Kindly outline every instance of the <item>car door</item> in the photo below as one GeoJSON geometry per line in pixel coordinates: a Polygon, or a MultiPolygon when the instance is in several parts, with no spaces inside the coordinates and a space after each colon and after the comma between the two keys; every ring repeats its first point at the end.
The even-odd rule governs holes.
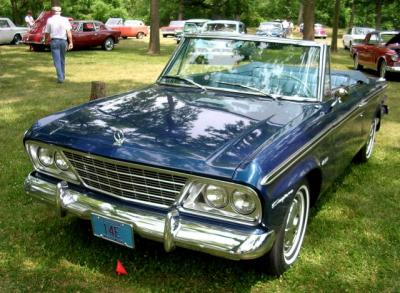
{"type": "Polygon", "coordinates": [[[105,27],[99,23],[98,22],[94,22],[92,38],[94,45],[97,46],[102,45],[107,36],[105,32],[105,27]]]}
{"type": "Polygon", "coordinates": [[[365,48],[363,51],[363,53],[361,57],[360,55],[360,59],[364,65],[371,68],[375,68],[375,54],[380,41],[380,37],[378,33],[371,33],[368,39],[366,39],[365,48]]]}
{"type": "Polygon", "coordinates": [[[322,117],[323,123],[322,127],[325,127],[327,135],[326,144],[328,151],[321,164],[325,162],[324,173],[327,177],[328,182],[332,178],[336,178],[348,164],[361,147],[364,139],[363,132],[363,113],[364,109],[359,106],[362,101],[361,93],[357,88],[358,84],[343,83],[343,85],[332,89],[331,76],[327,71],[325,79],[325,86],[322,117]]]}
{"type": "Polygon", "coordinates": [[[11,28],[9,22],[8,23],[7,19],[0,19],[0,43],[9,43],[11,42],[13,37],[12,34],[11,28]]]}

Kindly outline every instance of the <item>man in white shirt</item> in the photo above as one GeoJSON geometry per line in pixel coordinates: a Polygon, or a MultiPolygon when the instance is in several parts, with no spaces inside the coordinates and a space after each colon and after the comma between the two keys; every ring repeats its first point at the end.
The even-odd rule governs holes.
{"type": "Polygon", "coordinates": [[[45,30],[45,37],[46,41],[50,38],[50,44],[53,61],[56,70],[58,83],[63,83],[65,79],[65,54],[67,50],[71,50],[73,48],[73,44],[71,31],[72,27],[68,19],[61,16],[61,7],[56,6],[52,8],[53,17],[52,15],[49,19],[48,18],[45,30]]]}
{"type": "Polygon", "coordinates": [[[33,26],[34,22],[34,18],[32,16],[32,12],[33,11],[29,10],[28,9],[27,14],[25,17],[25,22],[27,26],[29,29],[33,26]]]}

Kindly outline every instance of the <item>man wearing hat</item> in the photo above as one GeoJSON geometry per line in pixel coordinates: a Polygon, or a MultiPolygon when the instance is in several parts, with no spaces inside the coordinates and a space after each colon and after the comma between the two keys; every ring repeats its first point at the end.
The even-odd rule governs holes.
{"type": "Polygon", "coordinates": [[[48,18],[45,30],[45,35],[46,41],[50,39],[50,46],[54,65],[56,69],[58,83],[63,83],[65,79],[65,54],[67,49],[70,50],[73,48],[73,44],[71,31],[72,27],[68,19],[61,16],[61,7],[56,6],[52,8],[53,17],[52,15],[49,19],[48,18]]]}

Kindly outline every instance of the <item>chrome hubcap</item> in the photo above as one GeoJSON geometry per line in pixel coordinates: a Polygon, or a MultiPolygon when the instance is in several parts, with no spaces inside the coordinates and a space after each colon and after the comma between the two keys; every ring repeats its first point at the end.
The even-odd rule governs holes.
{"type": "Polygon", "coordinates": [[[285,228],[284,244],[283,249],[285,262],[289,264],[293,263],[296,259],[299,253],[304,236],[306,228],[308,215],[309,203],[309,191],[306,185],[302,185],[297,191],[295,196],[290,206],[285,228]]]}
{"type": "Polygon", "coordinates": [[[111,40],[107,40],[106,43],[106,47],[107,49],[111,49],[112,47],[112,41],[111,40]]]}
{"type": "Polygon", "coordinates": [[[366,150],[366,157],[367,159],[371,157],[373,150],[376,134],[376,129],[378,121],[378,118],[374,118],[373,122],[371,125],[371,126],[368,138],[366,150]]]}

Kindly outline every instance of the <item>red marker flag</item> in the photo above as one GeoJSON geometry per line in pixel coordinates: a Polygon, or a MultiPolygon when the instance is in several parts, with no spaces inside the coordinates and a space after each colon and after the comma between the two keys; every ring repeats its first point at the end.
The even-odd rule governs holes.
{"type": "Polygon", "coordinates": [[[117,260],[116,273],[119,275],[126,275],[128,274],[126,270],[120,261],[121,260],[117,260]]]}

